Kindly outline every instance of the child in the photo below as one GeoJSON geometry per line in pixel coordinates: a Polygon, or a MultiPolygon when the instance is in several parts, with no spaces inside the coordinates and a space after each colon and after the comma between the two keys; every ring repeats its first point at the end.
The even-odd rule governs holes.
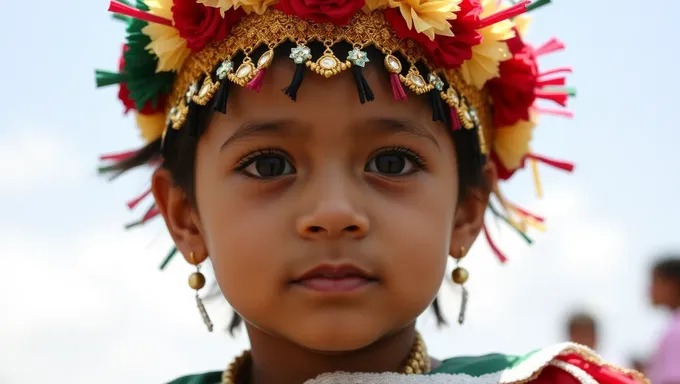
{"type": "MultiPolygon", "coordinates": [[[[502,3],[492,0],[144,0],[134,5],[111,1],[111,10],[127,23],[127,39],[118,73],[98,71],[98,85],[120,84],[120,98],[135,114],[147,145],[140,150],[103,157],[112,163],[101,170],[116,175],[143,164],[161,165],[151,180],[154,202],[139,224],[161,214],[180,254],[197,269],[188,279],[206,326],[213,326],[198,294],[206,279],[198,269],[210,257],[221,292],[245,323],[252,349],[230,364],[227,370],[183,377],[173,383],[348,383],[565,382],[632,382],[637,374],[606,365],[589,349],[568,343],[520,357],[497,355],[434,360],[414,327],[416,318],[432,304],[445,274],[447,255],[460,262],[481,231],[491,241],[482,221],[487,207],[523,235],[527,225],[539,226],[541,219],[511,204],[501,196],[495,181],[508,178],[528,161],[535,167],[537,160],[569,171],[572,167],[528,152],[535,113],[569,114],[533,105],[538,97],[564,104],[571,91],[559,88],[569,67],[539,73],[535,58],[563,47],[556,39],[534,50],[520,38],[527,21],[520,15],[549,1],[502,3]],[[503,208],[494,208],[488,198],[492,192],[503,208]]],[[[469,276],[463,267],[453,270],[453,282],[463,285],[469,276]]],[[[148,196],[148,192],[128,204],[133,207],[148,196]]]]}
{"type": "Polygon", "coordinates": [[[569,341],[589,347],[590,349],[597,350],[598,334],[597,329],[598,331],[597,323],[594,317],[586,313],[576,313],[571,315],[567,324],[567,330],[569,341]]]}
{"type": "Polygon", "coordinates": [[[666,258],[657,262],[652,269],[651,300],[654,306],[662,308],[671,312],[673,316],[664,333],[661,341],[656,351],[649,361],[645,370],[654,384],[680,384],[680,256],[666,258]]]}

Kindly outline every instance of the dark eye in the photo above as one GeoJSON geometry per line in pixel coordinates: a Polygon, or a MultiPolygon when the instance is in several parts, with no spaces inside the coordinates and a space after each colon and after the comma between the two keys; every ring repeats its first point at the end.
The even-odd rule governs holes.
{"type": "Polygon", "coordinates": [[[371,172],[394,176],[402,176],[417,172],[421,166],[417,157],[408,153],[400,153],[400,151],[392,150],[378,154],[371,159],[364,169],[368,172],[371,172]]]}
{"type": "Polygon", "coordinates": [[[295,173],[295,169],[288,159],[282,155],[274,153],[268,153],[266,154],[255,154],[246,160],[242,161],[243,165],[238,169],[249,176],[264,179],[268,179],[280,177],[295,173]]]}

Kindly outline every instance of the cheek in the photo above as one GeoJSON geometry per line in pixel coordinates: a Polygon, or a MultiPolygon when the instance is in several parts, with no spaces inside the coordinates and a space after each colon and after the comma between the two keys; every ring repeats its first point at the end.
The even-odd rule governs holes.
{"type": "Polygon", "coordinates": [[[441,184],[438,189],[433,185],[426,190],[406,197],[400,202],[385,202],[379,205],[381,212],[377,212],[381,218],[378,231],[380,240],[386,250],[385,255],[387,262],[386,284],[393,291],[393,295],[400,303],[397,307],[425,310],[437,293],[441,285],[445,272],[454,220],[456,191],[441,184]]]}
{"type": "Polygon", "coordinates": [[[238,312],[248,312],[248,307],[267,305],[274,300],[286,271],[281,255],[275,244],[286,244],[285,216],[281,211],[286,208],[283,204],[273,201],[267,204],[258,203],[239,194],[238,189],[223,177],[209,175],[211,167],[199,166],[197,169],[196,194],[203,238],[214,268],[217,281],[224,296],[238,312]]]}

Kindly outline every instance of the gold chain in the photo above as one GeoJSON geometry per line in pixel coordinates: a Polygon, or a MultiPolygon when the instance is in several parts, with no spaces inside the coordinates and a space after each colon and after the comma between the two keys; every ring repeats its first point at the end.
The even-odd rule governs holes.
{"type": "MultiPolygon", "coordinates": [[[[430,360],[425,343],[420,334],[416,334],[416,339],[412,347],[407,360],[401,370],[402,374],[422,374],[429,373],[431,369],[431,365],[430,360]]],[[[242,355],[238,356],[234,360],[223,373],[222,378],[222,384],[236,384],[243,373],[243,368],[250,364],[251,356],[250,351],[244,351],[242,355]]]]}

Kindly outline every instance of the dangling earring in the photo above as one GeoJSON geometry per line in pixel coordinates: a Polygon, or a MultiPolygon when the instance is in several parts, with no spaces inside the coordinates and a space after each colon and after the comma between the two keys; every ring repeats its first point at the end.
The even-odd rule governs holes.
{"type": "Polygon", "coordinates": [[[203,321],[210,333],[213,329],[213,325],[208,315],[205,307],[199,295],[198,291],[205,286],[205,279],[204,275],[200,271],[200,263],[196,262],[195,256],[194,252],[190,252],[189,257],[189,264],[196,266],[196,272],[192,273],[189,278],[189,286],[196,291],[195,297],[197,306],[203,320],[203,321]]]}
{"type": "Polygon", "coordinates": [[[460,255],[456,256],[453,256],[456,261],[456,267],[452,273],[452,280],[457,284],[461,285],[462,291],[462,298],[458,321],[461,326],[464,322],[468,299],[468,291],[464,285],[468,279],[469,275],[468,271],[466,269],[459,266],[458,265],[461,259],[465,257],[467,253],[466,248],[462,245],[460,255]]]}

